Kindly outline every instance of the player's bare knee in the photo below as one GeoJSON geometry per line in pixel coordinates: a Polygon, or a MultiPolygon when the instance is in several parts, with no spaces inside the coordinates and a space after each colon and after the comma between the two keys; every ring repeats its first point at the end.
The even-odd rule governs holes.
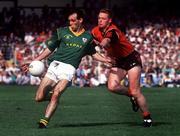
{"type": "Polygon", "coordinates": [[[39,102],[43,101],[43,96],[37,95],[35,98],[36,103],[37,102],[39,102]]]}
{"type": "Polygon", "coordinates": [[[108,84],[108,91],[113,92],[117,91],[116,90],[116,85],[112,84],[108,84]]]}

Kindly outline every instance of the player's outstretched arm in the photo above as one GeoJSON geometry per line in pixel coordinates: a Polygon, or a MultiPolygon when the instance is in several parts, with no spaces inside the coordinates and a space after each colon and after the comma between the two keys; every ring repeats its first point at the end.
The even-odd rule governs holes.
{"type": "Polygon", "coordinates": [[[115,60],[109,57],[101,55],[100,53],[96,53],[91,56],[95,59],[95,60],[100,61],[104,63],[107,63],[109,65],[114,65],[115,64],[115,60]]]}
{"type": "Polygon", "coordinates": [[[99,43],[99,47],[100,46],[104,48],[108,48],[110,46],[110,42],[111,42],[110,38],[105,38],[99,43]]]}
{"type": "Polygon", "coordinates": [[[40,61],[44,59],[49,56],[52,52],[52,51],[47,48],[39,55],[39,56],[34,59],[35,60],[39,60],[40,61]]]}

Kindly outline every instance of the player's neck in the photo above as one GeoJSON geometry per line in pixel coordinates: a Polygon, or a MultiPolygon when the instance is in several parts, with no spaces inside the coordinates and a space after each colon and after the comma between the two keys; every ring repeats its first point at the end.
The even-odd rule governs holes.
{"type": "Polygon", "coordinates": [[[73,33],[78,33],[84,30],[83,26],[79,26],[78,28],[73,30],[70,26],[71,31],[75,32],[73,33]]]}
{"type": "Polygon", "coordinates": [[[83,32],[84,34],[85,29],[83,27],[79,27],[77,30],[73,30],[70,26],[69,28],[70,30],[74,35],[78,36],[82,34],[83,32]]]}

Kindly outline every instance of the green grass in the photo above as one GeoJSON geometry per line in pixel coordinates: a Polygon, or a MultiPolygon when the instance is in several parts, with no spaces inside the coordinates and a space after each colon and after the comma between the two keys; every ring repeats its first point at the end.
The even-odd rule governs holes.
{"type": "Polygon", "coordinates": [[[147,99],[149,107],[151,111],[154,122],[153,127],[149,128],[142,128],[142,121],[140,113],[135,113],[131,110],[131,106],[129,101],[126,97],[113,94],[108,92],[105,87],[93,88],[69,88],[63,95],[60,100],[60,104],[49,125],[48,129],[44,130],[37,129],[37,125],[36,123],[43,115],[47,102],[39,103],[34,102],[34,98],[36,87],[28,86],[4,86],[0,85],[0,136],[180,136],[180,91],[176,88],[169,89],[165,88],[157,88],[143,89],[143,92],[147,99]]]}

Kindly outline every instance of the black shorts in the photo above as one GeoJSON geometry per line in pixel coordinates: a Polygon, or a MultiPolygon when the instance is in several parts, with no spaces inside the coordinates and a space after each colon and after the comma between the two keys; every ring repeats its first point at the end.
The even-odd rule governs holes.
{"type": "Polygon", "coordinates": [[[142,69],[142,62],[140,56],[140,54],[136,51],[134,51],[126,57],[122,58],[116,60],[116,65],[114,67],[122,68],[123,69],[127,71],[136,66],[140,66],[142,69]]]}

